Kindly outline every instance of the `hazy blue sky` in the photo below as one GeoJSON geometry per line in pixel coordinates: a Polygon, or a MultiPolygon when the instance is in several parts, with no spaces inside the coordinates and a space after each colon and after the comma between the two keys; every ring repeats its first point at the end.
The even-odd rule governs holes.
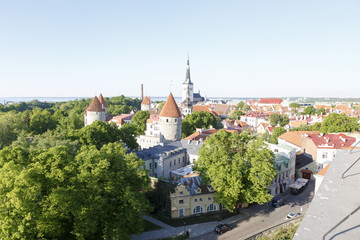
{"type": "Polygon", "coordinates": [[[93,96],[101,91],[104,96],[124,95],[131,96],[140,95],[140,83],[144,84],[145,95],[154,96],[167,96],[170,90],[177,96],[181,96],[181,84],[184,80],[187,56],[190,52],[191,75],[196,92],[199,88],[202,94],[209,96],[256,97],[263,96],[360,96],[360,0],[337,0],[271,0],[221,1],[199,0],[133,1],[27,0],[0,0],[0,97],[19,96],[93,96]]]}

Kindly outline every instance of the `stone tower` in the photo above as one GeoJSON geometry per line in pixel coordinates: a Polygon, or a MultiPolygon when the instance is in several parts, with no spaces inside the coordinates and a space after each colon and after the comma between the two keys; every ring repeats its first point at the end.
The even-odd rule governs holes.
{"type": "Polygon", "coordinates": [[[93,99],[89,106],[90,107],[87,107],[84,113],[84,120],[85,126],[87,126],[91,124],[95,121],[98,120],[102,121],[106,121],[107,106],[105,101],[102,95],[100,94],[99,98],[96,95],[93,99]],[[101,102],[102,100],[102,104],[101,102]]]}
{"type": "Polygon", "coordinates": [[[146,96],[145,97],[142,102],[141,105],[141,110],[144,111],[150,111],[151,109],[151,101],[150,97],[146,96]]]}
{"type": "Polygon", "coordinates": [[[162,142],[174,141],[178,141],[181,140],[181,113],[178,107],[172,94],[173,93],[170,93],[164,106],[159,116],[160,124],[159,122],[160,127],[161,139],[162,142]]]}
{"type": "Polygon", "coordinates": [[[193,103],[193,83],[191,81],[190,76],[190,72],[189,59],[188,57],[187,64],[186,73],[186,77],[184,83],[181,85],[183,85],[182,90],[182,102],[186,101],[189,97],[191,103],[192,101],[193,103]]]}
{"type": "Polygon", "coordinates": [[[192,113],[193,111],[193,105],[191,101],[190,102],[190,98],[189,94],[187,94],[187,98],[182,104],[182,114],[186,116],[187,115],[192,113]]]}

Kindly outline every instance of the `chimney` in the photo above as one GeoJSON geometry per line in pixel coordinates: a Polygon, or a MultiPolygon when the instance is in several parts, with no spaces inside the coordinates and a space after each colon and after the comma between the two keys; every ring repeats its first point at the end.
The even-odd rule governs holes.
{"type": "Polygon", "coordinates": [[[141,100],[143,100],[143,84],[141,84],[141,100]]]}

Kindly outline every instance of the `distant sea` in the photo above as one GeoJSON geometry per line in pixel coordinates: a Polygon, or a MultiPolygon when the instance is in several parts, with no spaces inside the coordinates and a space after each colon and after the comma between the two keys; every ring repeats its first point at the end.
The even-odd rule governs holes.
{"type": "MultiPolygon", "coordinates": [[[[37,100],[43,102],[62,102],[76,100],[76,99],[93,98],[91,97],[9,97],[3,98],[5,97],[0,97],[0,103],[3,104],[6,102],[12,102],[16,103],[21,102],[28,102],[33,100],[37,100]]],[[[158,101],[166,101],[167,97],[151,97],[151,101],[153,102],[158,101]]],[[[180,102],[181,101],[181,97],[175,97],[176,102],[180,102]]],[[[136,97],[132,97],[130,98],[134,98],[136,97]]]]}
{"type": "MultiPolygon", "coordinates": [[[[37,100],[43,102],[62,102],[79,99],[88,98],[93,98],[91,97],[0,97],[0,103],[3,104],[6,102],[12,102],[16,103],[21,102],[28,102],[36,99],[37,100]]],[[[229,98],[223,97],[210,97],[207,99],[214,100],[229,100],[237,102],[241,101],[259,99],[257,98],[237,98],[227,97],[229,98]]],[[[159,101],[166,101],[167,97],[154,97],[150,96],[152,102],[159,101]]],[[[177,102],[181,102],[183,98],[179,97],[175,97],[175,101],[177,102]]],[[[129,96],[132,98],[136,98],[137,97],[129,96]]],[[[112,97],[111,95],[110,98],[112,97]]]]}

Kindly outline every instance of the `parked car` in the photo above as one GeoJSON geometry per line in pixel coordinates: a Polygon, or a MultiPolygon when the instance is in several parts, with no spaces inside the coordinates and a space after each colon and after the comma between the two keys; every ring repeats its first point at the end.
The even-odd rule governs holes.
{"type": "Polygon", "coordinates": [[[272,206],[276,208],[282,206],[286,204],[285,199],[284,199],[280,196],[276,196],[278,197],[274,197],[272,200],[272,206]]]}
{"type": "Polygon", "coordinates": [[[221,225],[217,225],[214,230],[215,230],[216,233],[221,234],[225,232],[229,231],[233,229],[233,228],[234,227],[229,224],[219,224],[221,225]]]}
{"type": "Polygon", "coordinates": [[[299,216],[302,214],[300,213],[289,213],[286,218],[285,220],[294,218],[295,217],[299,216]]]}

